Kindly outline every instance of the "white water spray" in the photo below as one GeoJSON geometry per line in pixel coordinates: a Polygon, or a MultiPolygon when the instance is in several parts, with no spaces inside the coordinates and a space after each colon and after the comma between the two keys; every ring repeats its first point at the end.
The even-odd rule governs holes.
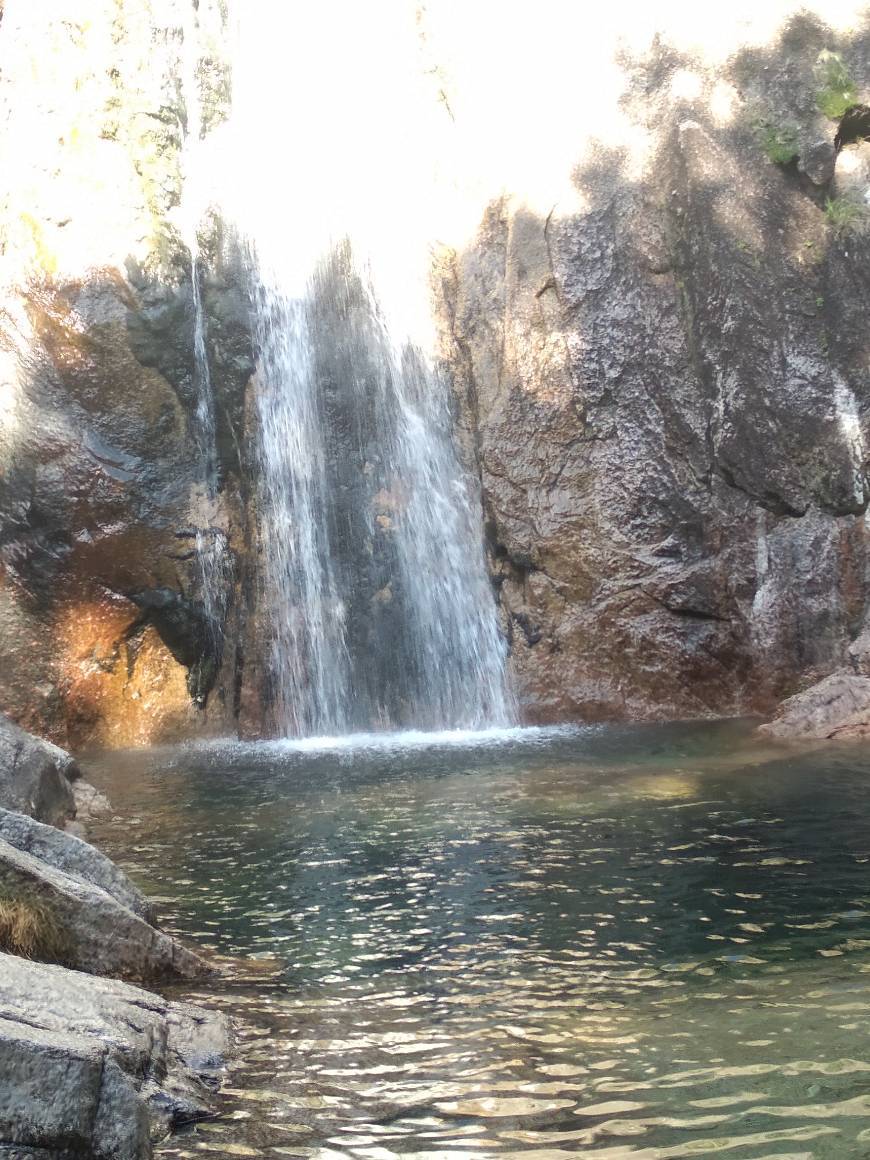
{"type": "Polygon", "coordinates": [[[266,601],[272,632],[272,687],[278,730],[293,736],[340,733],[372,727],[473,728],[510,723],[512,712],[504,676],[505,652],[484,559],[479,499],[460,469],[452,443],[445,385],[433,374],[426,355],[432,332],[427,279],[432,256],[415,215],[433,187],[429,163],[410,137],[443,112],[429,91],[419,58],[413,5],[397,2],[365,7],[337,0],[316,6],[274,6],[262,0],[247,0],[237,11],[232,128],[237,158],[249,162],[231,207],[249,252],[258,354],[257,397],[260,425],[260,510],[266,601]]]}

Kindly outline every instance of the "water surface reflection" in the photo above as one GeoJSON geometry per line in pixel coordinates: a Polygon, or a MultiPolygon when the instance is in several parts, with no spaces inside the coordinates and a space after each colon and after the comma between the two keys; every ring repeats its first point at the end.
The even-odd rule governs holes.
{"type": "Polygon", "coordinates": [[[225,1118],[169,1143],[162,1154],[306,1156],[382,1160],[395,1156],[514,1157],[538,1160],[582,1154],[648,1160],[728,1153],[737,1157],[870,1157],[870,1065],[866,1035],[870,1008],[870,753],[853,746],[796,753],[761,746],[740,723],[544,731],[385,746],[209,746],[107,756],[88,769],[122,818],[93,833],[162,904],[169,925],[224,955],[244,958],[228,982],[195,998],[227,1009],[239,1023],[241,1050],[224,1098],[225,1118]]]}

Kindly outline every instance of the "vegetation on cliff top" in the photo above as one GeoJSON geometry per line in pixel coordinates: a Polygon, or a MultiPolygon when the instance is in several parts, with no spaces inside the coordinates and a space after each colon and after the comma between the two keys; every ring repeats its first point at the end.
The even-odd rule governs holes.
{"type": "Polygon", "coordinates": [[[840,119],[857,101],[858,97],[856,84],[848,71],[839,54],[826,50],[820,54],[817,66],[817,76],[820,86],[816,96],[818,108],[830,119],[840,119]]]}

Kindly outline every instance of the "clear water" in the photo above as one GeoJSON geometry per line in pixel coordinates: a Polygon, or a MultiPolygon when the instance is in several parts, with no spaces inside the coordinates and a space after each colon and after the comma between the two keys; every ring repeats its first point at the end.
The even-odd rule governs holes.
{"type": "Polygon", "coordinates": [[[427,282],[432,254],[408,239],[401,202],[402,139],[391,136],[394,112],[415,88],[409,79],[383,90],[384,78],[395,70],[395,44],[377,31],[407,26],[410,73],[420,72],[412,6],[403,12],[328,0],[315,7],[244,0],[234,10],[232,138],[238,143],[239,165],[225,167],[228,183],[241,171],[247,178],[226,199],[247,251],[258,370],[253,392],[258,420],[257,506],[262,577],[258,598],[269,643],[265,697],[273,708],[273,732],[280,736],[305,736],[367,728],[442,728],[508,724],[513,715],[504,677],[506,653],[484,557],[482,508],[475,481],[460,465],[453,445],[447,391],[409,317],[431,314],[427,282]],[[389,166],[379,151],[389,143],[389,166]],[[276,139],[276,121],[287,130],[276,139]]]}
{"type": "Polygon", "coordinates": [[[741,1158],[870,1156],[870,752],[853,746],[798,753],[760,746],[743,724],[718,725],[492,732],[476,736],[380,738],[111,754],[90,771],[118,812],[94,834],[160,902],[169,925],[226,957],[228,978],[193,997],[229,1011],[240,1028],[239,1050],[222,1103],[223,1118],[165,1144],[164,1155],[197,1154],[387,1158],[400,1155],[546,1158],[585,1154],[641,1160],[725,1154],[741,1158]]]}

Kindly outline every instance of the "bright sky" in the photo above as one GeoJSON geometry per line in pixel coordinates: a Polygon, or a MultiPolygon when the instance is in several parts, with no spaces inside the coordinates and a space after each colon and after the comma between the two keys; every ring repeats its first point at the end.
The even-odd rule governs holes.
{"type": "MultiPolygon", "coordinates": [[[[349,233],[371,262],[377,286],[395,328],[424,340],[428,330],[428,256],[434,241],[462,247],[472,236],[487,202],[506,191],[542,215],[557,205],[567,213],[582,206],[570,175],[595,137],[626,149],[629,167],[643,168],[648,142],[619,106],[625,80],[615,59],[619,49],[641,54],[662,28],[670,42],[707,62],[722,61],[742,45],[770,42],[788,15],[800,8],[818,13],[826,23],[841,30],[856,22],[864,4],[849,0],[802,4],[789,0],[731,0],[725,5],[677,0],[613,0],[591,3],[577,0],[381,0],[375,5],[346,0],[277,5],[267,0],[238,0],[239,44],[235,67],[235,140],[242,157],[222,170],[236,172],[236,210],[288,286],[302,283],[329,239],[349,233]]],[[[722,118],[728,118],[734,96],[724,88],[718,96],[722,118]]],[[[684,73],[677,81],[689,97],[698,78],[684,73]]]]}

